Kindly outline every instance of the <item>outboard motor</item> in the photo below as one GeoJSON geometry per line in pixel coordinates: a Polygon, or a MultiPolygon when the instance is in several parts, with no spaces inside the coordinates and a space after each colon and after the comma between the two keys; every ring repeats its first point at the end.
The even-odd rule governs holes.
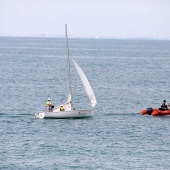
{"type": "Polygon", "coordinates": [[[153,109],[151,108],[147,108],[146,111],[148,115],[151,115],[153,111],[153,109]]]}

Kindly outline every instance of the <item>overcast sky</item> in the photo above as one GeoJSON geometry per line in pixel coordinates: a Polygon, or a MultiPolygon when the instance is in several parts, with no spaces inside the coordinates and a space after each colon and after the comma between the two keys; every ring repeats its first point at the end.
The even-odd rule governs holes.
{"type": "Polygon", "coordinates": [[[170,0],[0,0],[0,36],[31,36],[43,34],[50,35],[64,36],[65,32],[65,25],[67,22],[68,28],[68,35],[75,37],[93,37],[134,38],[170,38],[170,0]]]}

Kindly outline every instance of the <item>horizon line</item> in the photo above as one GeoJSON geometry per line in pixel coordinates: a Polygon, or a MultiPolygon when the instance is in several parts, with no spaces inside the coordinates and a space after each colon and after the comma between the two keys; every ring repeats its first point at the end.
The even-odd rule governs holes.
{"type": "MultiPolygon", "coordinates": [[[[70,34],[69,38],[74,39],[116,39],[114,40],[118,39],[117,40],[121,39],[124,40],[122,39],[128,40],[126,39],[133,40],[170,40],[170,37],[106,37],[102,36],[104,37],[100,36],[102,37],[96,36],[89,36],[85,37],[77,36],[71,36],[70,34]]],[[[15,35],[17,36],[11,35],[0,35],[0,37],[4,37],[19,38],[60,38],[62,39],[66,37],[64,36],[54,36],[38,35],[29,35],[21,36],[21,35],[19,36],[15,35]]]]}

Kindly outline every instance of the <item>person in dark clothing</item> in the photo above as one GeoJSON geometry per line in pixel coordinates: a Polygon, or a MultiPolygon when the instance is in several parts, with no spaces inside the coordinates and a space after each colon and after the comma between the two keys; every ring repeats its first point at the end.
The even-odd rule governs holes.
{"type": "Polygon", "coordinates": [[[161,106],[161,110],[167,110],[169,108],[167,107],[168,105],[166,102],[166,100],[163,100],[163,102],[161,106]]]}

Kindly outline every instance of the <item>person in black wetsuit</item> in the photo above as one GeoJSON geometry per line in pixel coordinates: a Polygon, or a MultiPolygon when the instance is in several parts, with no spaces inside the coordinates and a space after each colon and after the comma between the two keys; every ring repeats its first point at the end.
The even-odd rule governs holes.
{"type": "Polygon", "coordinates": [[[168,103],[167,105],[166,100],[163,100],[163,102],[161,106],[161,110],[167,110],[168,108],[168,103]]]}

